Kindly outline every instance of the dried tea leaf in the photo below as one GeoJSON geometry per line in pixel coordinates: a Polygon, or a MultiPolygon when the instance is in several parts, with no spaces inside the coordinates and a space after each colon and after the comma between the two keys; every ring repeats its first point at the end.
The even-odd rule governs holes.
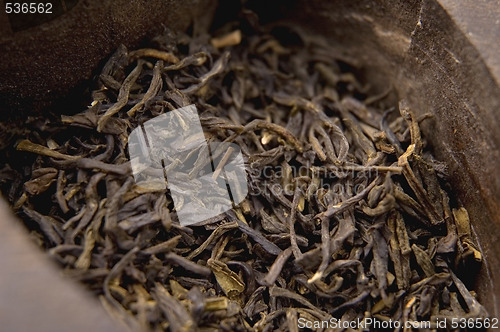
{"type": "Polygon", "coordinates": [[[471,232],[469,216],[467,211],[465,208],[461,207],[461,208],[452,210],[454,220],[457,227],[457,231],[459,238],[467,237],[471,237],[471,232]]]}
{"type": "Polygon", "coordinates": [[[38,195],[46,191],[55,181],[58,173],[57,169],[53,168],[41,168],[33,171],[32,175],[32,179],[24,184],[25,190],[31,195],[38,195]]]}
{"type": "Polygon", "coordinates": [[[15,147],[19,151],[24,151],[33,153],[50,157],[58,159],[69,160],[76,160],[81,157],[76,156],[68,155],[52,150],[44,146],[37,144],[33,143],[28,140],[23,140],[15,147]]]}
{"type": "Polygon", "coordinates": [[[411,248],[417,261],[417,262],[427,277],[430,277],[435,274],[434,264],[433,264],[431,259],[427,253],[415,244],[414,243],[411,247],[411,248]]]}
{"type": "Polygon", "coordinates": [[[192,319],[185,307],[166,290],[160,283],[155,283],[154,294],[159,307],[167,318],[169,323],[169,327],[171,331],[180,332],[186,332],[190,331],[195,327],[195,323],[192,319]]]}
{"type": "Polygon", "coordinates": [[[211,311],[226,310],[228,307],[229,300],[225,297],[218,297],[214,298],[207,298],[205,301],[205,310],[209,312],[211,311]]]}
{"type": "Polygon", "coordinates": [[[211,40],[211,44],[216,48],[222,48],[228,46],[232,46],[237,45],[241,43],[242,35],[240,30],[235,30],[223,36],[216,38],[212,38],[211,40]]]}
{"type": "Polygon", "coordinates": [[[206,264],[210,267],[216,278],[218,283],[221,287],[224,292],[230,299],[235,298],[244,291],[245,285],[239,276],[231,270],[230,270],[226,264],[220,261],[209,259],[206,264]]]}

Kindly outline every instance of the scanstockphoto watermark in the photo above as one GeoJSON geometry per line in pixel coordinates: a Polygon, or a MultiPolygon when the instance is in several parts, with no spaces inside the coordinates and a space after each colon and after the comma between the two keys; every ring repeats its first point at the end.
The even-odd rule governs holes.
{"type": "Polygon", "coordinates": [[[344,320],[333,318],[328,319],[330,320],[319,321],[321,320],[313,321],[303,318],[299,318],[297,322],[299,328],[304,329],[316,330],[321,329],[345,329],[362,330],[385,329],[389,330],[402,329],[422,329],[441,328],[446,327],[446,320],[437,320],[436,322],[424,321],[403,321],[388,319],[390,320],[380,320],[370,317],[365,318],[359,318],[355,320],[344,320]]]}
{"type": "Polygon", "coordinates": [[[407,320],[403,321],[390,319],[386,320],[380,320],[372,317],[360,318],[353,320],[344,320],[333,318],[321,321],[312,321],[302,317],[298,319],[297,324],[300,329],[318,330],[329,329],[347,329],[368,331],[375,330],[409,330],[413,329],[418,330],[431,330],[481,329],[499,329],[499,319],[494,317],[478,318],[454,317],[455,318],[445,317],[436,317],[428,321],[419,321],[407,320]]]}
{"type": "Polygon", "coordinates": [[[320,191],[337,195],[344,194],[349,197],[357,194],[364,190],[369,183],[379,175],[379,170],[375,167],[358,167],[354,166],[350,167],[330,166],[314,166],[308,167],[303,165],[297,166],[286,165],[286,166],[276,165],[278,166],[267,166],[260,168],[247,167],[249,179],[249,191],[250,195],[257,196],[279,195],[292,196],[298,189],[301,196],[314,194],[320,191]]]}
{"type": "MultiPolygon", "coordinates": [[[[375,166],[369,167],[356,165],[348,166],[308,166],[302,165],[296,166],[287,164],[286,166],[280,165],[272,166],[274,165],[269,165],[262,167],[255,167],[250,166],[248,171],[252,176],[264,179],[283,178],[295,178],[303,175],[312,173],[325,179],[340,179],[357,177],[361,174],[366,177],[376,177],[379,173],[380,167],[375,166]]],[[[392,169],[389,167],[382,167],[385,169],[392,169]]]]}

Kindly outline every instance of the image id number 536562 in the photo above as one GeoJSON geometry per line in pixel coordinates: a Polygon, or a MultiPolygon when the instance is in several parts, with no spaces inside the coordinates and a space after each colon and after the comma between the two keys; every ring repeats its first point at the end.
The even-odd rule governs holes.
{"type": "Polygon", "coordinates": [[[494,329],[498,328],[499,318],[486,318],[482,319],[468,318],[453,318],[451,322],[451,328],[454,329],[461,328],[459,329],[469,328],[476,329],[487,328],[485,329],[494,328],[494,329]]]}
{"type": "Polygon", "coordinates": [[[16,3],[6,2],[5,5],[5,12],[8,14],[29,14],[27,13],[34,14],[36,13],[41,14],[52,14],[52,3],[49,2],[45,3],[22,3],[14,2],[16,3]]]}

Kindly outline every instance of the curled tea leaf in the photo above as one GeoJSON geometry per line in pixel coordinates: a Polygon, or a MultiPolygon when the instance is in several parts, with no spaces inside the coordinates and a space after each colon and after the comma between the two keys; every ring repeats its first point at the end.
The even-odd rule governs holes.
{"type": "Polygon", "coordinates": [[[245,285],[239,276],[234,272],[224,263],[220,261],[212,259],[207,260],[207,264],[210,268],[214,274],[218,283],[224,292],[230,299],[235,298],[244,291],[245,285]]]}
{"type": "Polygon", "coordinates": [[[32,179],[24,184],[25,190],[31,195],[38,195],[46,191],[55,181],[58,173],[57,169],[53,168],[41,168],[33,171],[32,175],[32,179]]]}

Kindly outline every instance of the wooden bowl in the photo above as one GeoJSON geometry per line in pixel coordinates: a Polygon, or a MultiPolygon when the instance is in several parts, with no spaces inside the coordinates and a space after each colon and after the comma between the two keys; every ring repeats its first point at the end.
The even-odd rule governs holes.
{"type": "MultiPolygon", "coordinates": [[[[270,4],[259,0],[252,3],[266,21],[284,19],[324,36],[337,46],[339,51],[357,58],[373,88],[380,91],[392,83],[399,98],[406,98],[416,114],[433,113],[432,121],[424,121],[423,132],[432,145],[437,158],[446,163],[457,198],[469,211],[473,228],[485,259],[475,289],[492,317],[500,317],[500,272],[500,175],[497,168],[500,163],[500,28],[500,9],[494,0],[475,1],[439,0],[408,1],[404,0],[307,0],[280,1],[270,4]]],[[[146,2],[119,0],[106,0],[99,2],[69,1],[67,11],[47,22],[24,27],[14,26],[4,13],[0,14],[0,115],[4,118],[22,116],[51,107],[62,109],[82,92],[103,59],[122,43],[132,47],[167,27],[174,30],[184,30],[195,20],[199,24],[209,24],[216,6],[216,2],[205,0],[153,0],[146,2]]],[[[87,296],[74,284],[61,278],[55,265],[37,251],[4,203],[0,202],[0,323],[9,331],[24,330],[51,331],[74,330],[112,331],[124,329],[113,325],[94,299],[87,296]],[[72,306],[65,306],[67,297],[77,299],[72,306]]]]}

